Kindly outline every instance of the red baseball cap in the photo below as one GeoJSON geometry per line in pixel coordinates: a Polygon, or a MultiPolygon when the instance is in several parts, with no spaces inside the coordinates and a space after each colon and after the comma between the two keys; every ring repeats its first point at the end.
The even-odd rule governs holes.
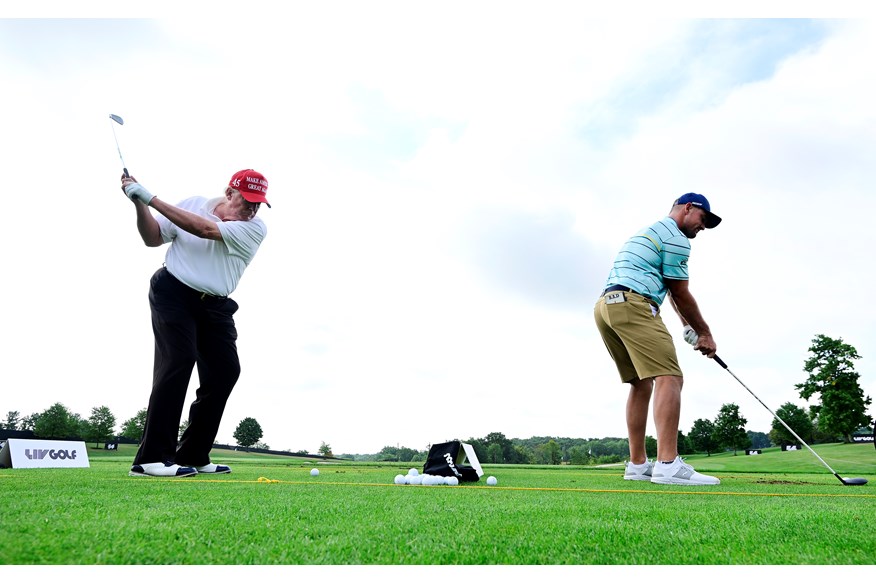
{"type": "Polygon", "coordinates": [[[246,169],[237,172],[230,179],[229,186],[235,189],[239,190],[244,199],[252,203],[264,203],[270,208],[271,206],[266,197],[268,186],[268,182],[262,174],[252,169],[246,169]]]}

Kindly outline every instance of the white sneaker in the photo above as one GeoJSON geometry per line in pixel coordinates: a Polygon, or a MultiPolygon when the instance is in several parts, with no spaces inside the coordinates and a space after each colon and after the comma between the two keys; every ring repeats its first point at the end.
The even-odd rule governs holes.
{"type": "Polygon", "coordinates": [[[652,476],[653,463],[646,459],[646,462],[642,464],[634,464],[631,462],[627,462],[624,475],[624,480],[645,481],[650,481],[652,476]]]}
{"type": "Polygon", "coordinates": [[[197,471],[191,467],[183,467],[179,465],[167,462],[158,462],[154,463],[148,463],[132,466],[128,476],[145,477],[156,477],[177,478],[198,475],[197,471]]]}
{"type": "Polygon", "coordinates": [[[716,485],[720,484],[720,480],[715,477],[702,474],[695,471],[692,466],[684,462],[681,457],[677,457],[671,464],[667,464],[660,462],[654,463],[650,482],[660,484],[689,485],[716,485]]]}

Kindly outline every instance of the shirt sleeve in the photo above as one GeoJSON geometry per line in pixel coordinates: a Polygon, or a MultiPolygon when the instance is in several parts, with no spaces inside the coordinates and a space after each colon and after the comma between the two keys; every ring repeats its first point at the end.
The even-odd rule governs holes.
{"type": "Polygon", "coordinates": [[[217,223],[224,242],[229,254],[240,257],[249,264],[266,235],[267,230],[265,225],[260,219],[256,218],[249,221],[229,221],[217,223]]]}
{"type": "Polygon", "coordinates": [[[664,278],[675,280],[689,280],[688,265],[688,261],[690,253],[690,245],[687,237],[672,237],[664,243],[663,254],[663,274],[664,278]]]}
{"type": "Polygon", "coordinates": [[[165,244],[166,243],[171,243],[177,234],[177,226],[161,214],[156,214],[155,216],[160,228],[160,234],[165,244]]]}

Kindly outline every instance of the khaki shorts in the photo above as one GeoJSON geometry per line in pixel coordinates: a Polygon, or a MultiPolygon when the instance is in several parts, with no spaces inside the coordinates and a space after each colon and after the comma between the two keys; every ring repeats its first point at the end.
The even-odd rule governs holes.
{"type": "Polygon", "coordinates": [[[605,344],[616,365],[622,382],[628,383],[636,380],[668,375],[682,377],[673,340],[661,318],[659,312],[646,298],[636,293],[615,291],[607,294],[599,299],[594,310],[595,321],[605,344]],[[606,299],[617,298],[618,294],[625,300],[607,304],[606,299]]]}

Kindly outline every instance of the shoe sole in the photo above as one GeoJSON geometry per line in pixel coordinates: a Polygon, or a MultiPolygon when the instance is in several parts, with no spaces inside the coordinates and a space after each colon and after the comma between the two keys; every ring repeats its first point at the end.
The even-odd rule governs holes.
{"type": "Polygon", "coordinates": [[[720,485],[720,480],[716,480],[716,482],[703,482],[680,479],[676,479],[671,477],[667,478],[663,478],[651,477],[650,482],[657,484],[680,485],[710,486],[720,485]]]}
{"type": "Polygon", "coordinates": [[[157,475],[152,475],[145,473],[137,473],[129,470],[128,476],[135,477],[158,478],[184,478],[188,477],[195,476],[200,473],[196,472],[178,475],[169,475],[165,476],[157,475]]]}
{"type": "Polygon", "coordinates": [[[229,474],[233,471],[229,470],[212,472],[206,472],[198,471],[197,475],[198,474],[207,475],[226,474],[229,474]]]}
{"type": "Polygon", "coordinates": [[[651,481],[651,476],[640,475],[638,476],[623,476],[624,480],[639,481],[651,481]]]}

